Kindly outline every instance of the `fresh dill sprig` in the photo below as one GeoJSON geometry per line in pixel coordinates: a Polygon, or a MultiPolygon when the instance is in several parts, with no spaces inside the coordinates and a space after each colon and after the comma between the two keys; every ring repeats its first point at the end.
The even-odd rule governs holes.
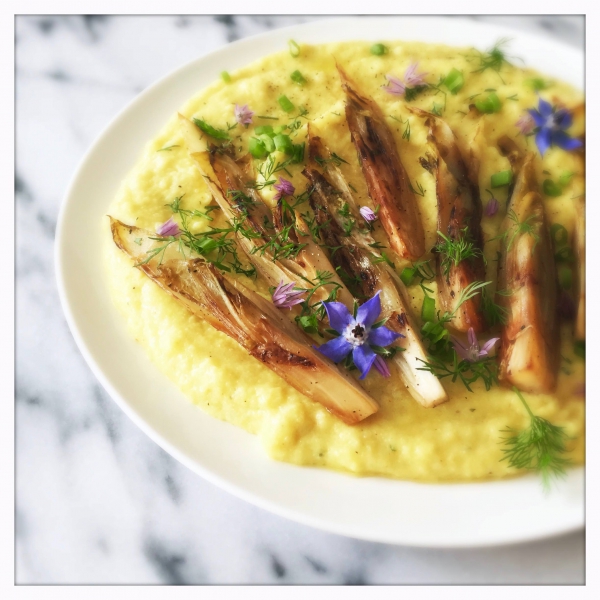
{"type": "Polygon", "coordinates": [[[442,255],[441,266],[446,277],[450,270],[451,266],[456,266],[463,261],[472,258],[483,257],[483,253],[468,236],[468,228],[464,227],[459,238],[453,240],[449,238],[441,232],[437,231],[438,236],[443,239],[436,244],[435,250],[442,255]]]}
{"type": "MultiPolygon", "coordinates": [[[[477,295],[483,288],[492,282],[475,281],[464,288],[461,292],[457,300],[456,306],[452,312],[445,311],[443,315],[437,314],[437,321],[433,320],[428,320],[422,325],[421,332],[424,341],[428,342],[428,351],[430,355],[448,360],[452,360],[452,349],[450,345],[449,333],[446,327],[452,320],[463,304],[477,295]]],[[[432,292],[427,288],[421,282],[421,286],[426,297],[429,298],[428,292],[432,292]]]]}
{"type": "Polygon", "coordinates": [[[494,384],[498,384],[498,366],[495,357],[488,357],[473,362],[465,360],[459,360],[457,353],[453,349],[453,355],[452,362],[450,366],[440,358],[431,357],[426,361],[419,359],[425,365],[422,367],[418,367],[418,370],[429,371],[439,379],[447,377],[451,377],[454,383],[458,378],[465,386],[468,391],[472,392],[470,385],[480,379],[483,381],[486,391],[489,391],[494,384]]]}
{"type": "Polygon", "coordinates": [[[416,181],[416,183],[417,189],[415,189],[409,180],[408,182],[410,190],[415,194],[420,196],[424,196],[426,191],[418,181],[416,181]]]}
{"type": "Polygon", "coordinates": [[[346,201],[339,210],[338,208],[338,213],[342,218],[342,226],[344,233],[346,237],[350,236],[353,229],[356,223],[356,221],[352,216],[349,205],[346,201]]]}
{"type": "MultiPolygon", "coordinates": [[[[482,292],[482,308],[486,321],[489,326],[493,326],[499,324],[503,325],[507,323],[508,310],[503,306],[495,302],[492,295],[488,293],[488,291],[484,289],[482,292]]],[[[496,290],[495,294],[502,295],[509,295],[505,292],[496,290]]]]}
{"type": "Polygon", "coordinates": [[[425,281],[432,281],[435,277],[435,272],[430,263],[430,259],[427,260],[419,260],[415,262],[409,267],[405,267],[400,274],[400,278],[406,286],[412,285],[415,281],[415,277],[420,279],[415,283],[421,284],[425,281]]]}
{"type": "MultiPolygon", "coordinates": [[[[521,234],[530,235],[534,238],[535,242],[531,252],[533,253],[537,245],[540,241],[540,237],[536,230],[538,224],[536,215],[531,215],[521,222],[513,209],[510,209],[507,214],[508,218],[514,222],[515,226],[512,230],[506,249],[507,253],[510,250],[517,236],[521,234]]],[[[508,229],[501,234],[489,240],[490,241],[500,239],[505,241],[511,231],[508,229]]]]}
{"type": "Polygon", "coordinates": [[[472,54],[467,55],[467,59],[474,59],[480,62],[478,68],[473,71],[475,73],[481,73],[489,69],[499,73],[504,65],[510,65],[509,61],[506,59],[506,55],[503,47],[511,40],[508,38],[501,38],[491,48],[484,52],[474,50],[472,54]]]}
{"type": "Polygon", "coordinates": [[[216,228],[210,227],[205,231],[198,233],[192,233],[190,229],[190,220],[201,218],[212,221],[209,213],[219,208],[215,206],[209,206],[204,211],[183,209],[181,203],[183,196],[179,196],[172,203],[167,204],[174,214],[178,215],[180,222],[180,233],[178,237],[152,237],[149,238],[162,244],[148,251],[147,257],[136,266],[145,264],[157,256],[160,256],[159,263],[161,265],[166,249],[173,244],[177,244],[177,249],[185,259],[193,253],[201,256],[221,270],[227,272],[233,272],[251,277],[256,273],[255,268],[242,262],[239,257],[237,250],[237,245],[234,235],[238,234],[248,238],[258,237],[257,233],[249,228],[244,228],[244,224],[247,214],[246,210],[241,210],[240,215],[234,219],[230,226],[225,228],[216,228]]]}
{"type": "Polygon", "coordinates": [[[514,391],[522,403],[530,417],[530,426],[520,432],[509,427],[501,431],[512,435],[502,438],[506,447],[502,449],[505,455],[501,460],[508,460],[510,466],[540,473],[544,488],[548,491],[552,477],[562,477],[565,473],[565,468],[571,461],[563,456],[566,452],[566,442],[569,438],[566,434],[563,427],[555,426],[544,418],[534,415],[524,398],[517,388],[513,386],[514,391]]]}
{"type": "Polygon", "coordinates": [[[322,168],[326,169],[328,163],[331,163],[338,167],[343,163],[348,164],[350,163],[335,153],[331,153],[330,158],[325,159],[317,156],[315,160],[322,168]]]}

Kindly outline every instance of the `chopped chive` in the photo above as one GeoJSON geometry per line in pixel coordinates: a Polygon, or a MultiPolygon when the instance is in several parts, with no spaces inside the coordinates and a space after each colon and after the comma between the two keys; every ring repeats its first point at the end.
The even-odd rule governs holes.
{"type": "Polygon", "coordinates": [[[295,108],[294,104],[289,100],[286,95],[283,95],[278,98],[278,102],[281,107],[284,111],[288,113],[293,111],[295,108]]]}
{"type": "Polygon", "coordinates": [[[463,87],[464,83],[464,77],[462,73],[454,67],[444,79],[444,84],[453,95],[457,94],[458,91],[463,87]]]}
{"type": "Polygon", "coordinates": [[[562,289],[566,290],[570,290],[572,285],[572,271],[570,267],[565,266],[561,266],[558,271],[558,275],[559,283],[562,289]]]}
{"type": "Polygon", "coordinates": [[[257,137],[262,141],[262,142],[267,152],[270,153],[274,151],[275,149],[275,145],[273,140],[272,137],[267,134],[262,134],[257,137]]]}
{"type": "Polygon", "coordinates": [[[575,173],[571,172],[567,171],[560,176],[558,181],[561,186],[567,186],[570,181],[574,174],[575,173]]]}
{"type": "Polygon", "coordinates": [[[490,92],[486,99],[475,101],[475,105],[478,110],[483,113],[489,114],[499,112],[502,106],[502,104],[500,100],[495,92],[490,92]]]}
{"type": "Polygon", "coordinates": [[[553,240],[556,247],[560,247],[566,245],[568,242],[568,231],[563,225],[559,224],[553,224],[550,229],[551,236],[553,240]]]}
{"type": "Polygon", "coordinates": [[[400,279],[406,286],[410,285],[416,273],[416,269],[415,268],[405,267],[402,271],[400,275],[400,279]]]}
{"type": "Polygon", "coordinates": [[[255,129],[255,134],[259,136],[264,134],[268,135],[272,137],[274,133],[274,130],[272,126],[268,125],[260,125],[262,126],[257,126],[255,129]]]}
{"type": "Polygon", "coordinates": [[[548,196],[555,197],[562,195],[562,188],[557,184],[550,179],[544,179],[542,186],[544,194],[548,196]]]}
{"type": "Polygon", "coordinates": [[[302,86],[303,85],[307,83],[307,81],[304,77],[300,72],[301,71],[297,70],[293,72],[292,72],[290,76],[291,79],[296,83],[302,86]]]}
{"type": "Polygon", "coordinates": [[[299,56],[300,52],[300,47],[297,43],[297,42],[292,39],[291,38],[288,42],[289,50],[291,56],[295,58],[299,56]]]}
{"type": "Polygon", "coordinates": [[[251,155],[255,158],[263,158],[267,155],[267,151],[264,144],[261,139],[255,138],[250,138],[249,143],[249,151],[251,155]]]}
{"type": "Polygon", "coordinates": [[[291,155],[292,155],[291,162],[295,164],[303,162],[304,158],[305,144],[304,142],[302,143],[293,145],[291,155]]]}
{"type": "Polygon", "coordinates": [[[231,83],[231,78],[230,74],[226,71],[222,71],[220,75],[221,75],[222,80],[226,83],[231,83]]]}
{"type": "Polygon", "coordinates": [[[264,116],[257,116],[258,119],[278,120],[280,119],[278,117],[264,116]]]}
{"type": "Polygon", "coordinates": [[[511,170],[507,170],[496,173],[491,175],[491,188],[495,188],[504,186],[508,185],[512,182],[513,174],[511,170]]]}
{"type": "Polygon", "coordinates": [[[378,56],[380,56],[386,54],[388,50],[386,46],[384,44],[378,43],[373,45],[372,45],[370,49],[371,54],[378,56]]]}
{"type": "Polygon", "coordinates": [[[293,145],[291,140],[288,135],[279,134],[279,135],[274,136],[273,141],[277,150],[283,152],[290,155],[293,151],[293,145]]]}
{"type": "Polygon", "coordinates": [[[435,319],[435,298],[425,295],[423,299],[422,309],[421,313],[421,317],[424,322],[433,322],[435,319]]]}

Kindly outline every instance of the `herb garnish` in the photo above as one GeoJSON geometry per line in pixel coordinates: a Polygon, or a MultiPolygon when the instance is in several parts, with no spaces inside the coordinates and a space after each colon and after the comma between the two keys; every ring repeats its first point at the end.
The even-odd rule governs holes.
{"type": "Polygon", "coordinates": [[[447,277],[452,265],[456,266],[463,261],[472,258],[483,257],[483,253],[468,236],[468,226],[460,231],[461,235],[456,239],[451,239],[438,230],[437,234],[443,239],[436,244],[435,251],[442,255],[441,267],[447,277]]]}
{"type": "Polygon", "coordinates": [[[566,466],[570,463],[569,459],[562,457],[566,452],[565,442],[569,439],[563,427],[558,427],[541,417],[534,415],[524,398],[517,388],[513,386],[514,391],[522,403],[530,417],[530,423],[528,428],[518,431],[508,427],[501,432],[512,434],[511,436],[503,439],[506,448],[501,449],[505,455],[501,460],[508,460],[510,466],[520,469],[535,471],[541,474],[543,486],[547,491],[551,478],[564,476],[566,466]]]}

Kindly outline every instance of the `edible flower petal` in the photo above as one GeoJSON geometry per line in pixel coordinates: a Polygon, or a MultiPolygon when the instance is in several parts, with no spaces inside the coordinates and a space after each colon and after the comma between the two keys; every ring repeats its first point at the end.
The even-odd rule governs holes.
{"type": "Polygon", "coordinates": [[[515,124],[515,125],[520,131],[524,135],[528,135],[532,132],[536,125],[536,124],[532,116],[527,112],[523,114],[515,124]]]}
{"type": "Polygon", "coordinates": [[[384,377],[390,377],[391,374],[386,362],[381,356],[377,355],[373,363],[373,367],[384,377]]]}
{"type": "Polygon", "coordinates": [[[481,348],[480,346],[473,328],[469,328],[467,337],[468,339],[469,346],[465,346],[458,338],[451,336],[451,339],[454,349],[461,359],[470,362],[476,362],[480,359],[486,357],[500,338],[492,338],[485,342],[481,348]]]}
{"type": "Polygon", "coordinates": [[[282,281],[281,282],[274,291],[272,295],[272,300],[274,305],[279,308],[286,308],[290,309],[295,305],[302,303],[305,299],[303,297],[307,290],[292,290],[297,284],[293,282],[286,284],[282,281]]]}
{"type": "Polygon", "coordinates": [[[410,65],[405,73],[404,80],[407,86],[412,87],[419,85],[423,85],[425,82],[425,77],[429,73],[416,73],[418,66],[418,61],[410,65]]]}
{"type": "MultiPolygon", "coordinates": [[[[340,335],[317,348],[320,352],[335,362],[339,362],[351,353],[354,363],[361,372],[360,379],[364,379],[378,358],[371,346],[385,347],[404,335],[389,330],[383,325],[373,328],[381,312],[380,291],[374,296],[358,308],[356,318],[349,312],[345,305],[339,302],[322,302],[328,315],[330,326],[340,335]]],[[[388,376],[389,372],[386,365],[381,366],[382,359],[377,361],[376,369],[384,376],[388,376]]]]}
{"type": "Polygon", "coordinates": [[[554,106],[540,97],[537,109],[529,109],[528,112],[535,124],[536,144],[542,157],[548,149],[553,146],[557,146],[568,151],[575,150],[583,145],[581,140],[571,137],[564,131],[572,125],[572,115],[565,109],[554,106]]]}
{"type": "Polygon", "coordinates": [[[387,85],[381,87],[390,94],[400,96],[405,94],[407,87],[413,87],[426,84],[425,77],[429,73],[417,73],[418,62],[411,63],[405,73],[403,81],[395,76],[388,74],[385,76],[388,81],[387,85]]]}
{"type": "Polygon", "coordinates": [[[499,206],[499,202],[493,195],[486,205],[484,212],[485,216],[489,217],[493,217],[498,212],[499,206]]]}
{"type": "Polygon", "coordinates": [[[251,110],[249,108],[247,104],[242,106],[237,105],[236,103],[234,111],[236,121],[240,124],[246,125],[246,126],[252,123],[252,118],[255,113],[251,110]]]}
{"type": "Polygon", "coordinates": [[[178,224],[171,218],[156,228],[156,232],[159,236],[164,237],[178,236],[180,234],[180,230],[178,224]]]}
{"type": "Polygon", "coordinates": [[[295,188],[291,182],[282,177],[279,177],[279,182],[273,186],[277,193],[273,199],[277,201],[286,195],[291,196],[295,192],[295,188]]]}
{"type": "Polygon", "coordinates": [[[375,212],[371,209],[368,207],[364,206],[360,208],[359,212],[366,222],[372,222],[377,219],[377,216],[375,212]]]}

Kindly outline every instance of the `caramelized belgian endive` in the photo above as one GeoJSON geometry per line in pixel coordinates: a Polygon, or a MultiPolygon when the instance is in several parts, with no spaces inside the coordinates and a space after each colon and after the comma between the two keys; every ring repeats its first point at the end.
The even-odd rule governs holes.
{"type": "Polygon", "coordinates": [[[356,223],[362,222],[353,197],[339,169],[330,162],[322,173],[317,167],[316,158],[327,160],[331,156],[317,137],[309,135],[309,163],[303,173],[310,183],[313,191],[310,196],[310,202],[315,214],[324,246],[335,249],[331,255],[335,265],[355,281],[362,296],[370,299],[379,290],[382,308],[381,317],[387,318],[386,327],[405,336],[393,343],[404,349],[395,354],[393,359],[410,394],[423,406],[432,407],[445,402],[448,398],[439,380],[432,373],[419,370],[427,357],[410,313],[405,288],[392,269],[387,264],[377,263],[371,259],[378,257],[378,253],[369,245],[375,242],[368,230],[360,229],[355,225],[348,236],[344,230],[344,217],[339,213],[342,208],[349,210],[356,223]]]}
{"type": "Polygon", "coordinates": [[[252,356],[258,359],[301,393],[321,404],[347,424],[357,423],[378,410],[378,405],[352,378],[312,347],[313,342],[280,311],[258,294],[247,288],[238,280],[231,278],[200,258],[184,259],[174,246],[169,246],[160,259],[158,255],[148,260],[148,252],[161,243],[153,232],[126,225],[111,217],[111,230],[116,245],[133,259],[146,275],[185,306],[192,314],[204,320],[236,341],[252,356]]]}
{"type": "MultiPolygon", "coordinates": [[[[252,179],[248,172],[250,168],[249,158],[236,159],[224,150],[213,148],[208,152],[195,152],[191,153],[213,196],[228,221],[232,224],[238,223],[237,236],[239,244],[257,270],[271,286],[303,280],[315,281],[319,272],[332,273],[327,284],[319,287],[314,294],[315,301],[328,299],[329,292],[336,283],[338,287],[336,300],[342,302],[351,310],[354,299],[333,268],[326,254],[312,239],[306,225],[299,214],[295,214],[296,227],[290,227],[282,244],[292,244],[299,250],[289,257],[277,256],[269,245],[283,227],[279,210],[274,215],[254,188],[252,179]],[[299,237],[298,230],[307,234],[299,237]]],[[[180,115],[180,121],[188,147],[194,148],[194,138],[190,136],[195,125],[180,115]]]]}
{"type": "Polygon", "coordinates": [[[397,150],[396,142],[379,106],[370,98],[359,94],[342,69],[338,66],[341,82],[346,95],[346,116],[352,139],[358,153],[369,193],[374,204],[379,206],[379,218],[388,236],[391,248],[401,257],[413,260],[418,258],[425,253],[424,231],[415,195],[410,186],[410,182],[397,150]]]}
{"type": "MultiPolygon", "coordinates": [[[[436,151],[436,156],[427,161],[422,161],[423,166],[432,172],[436,179],[436,190],[438,213],[437,229],[451,242],[468,249],[458,263],[440,251],[436,253],[438,296],[442,311],[453,313],[456,309],[462,290],[474,281],[485,281],[485,267],[483,257],[483,238],[481,228],[482,207],[477,180],[477,168],[473,166],[477,161],[471,156],[469,162],[472,166],[469,170],[459,148],[453,131],[444,120],[432,114],[419,109],[411,108],[412,112],[425,119],[429,128],[428,137],[436,151]]],[[[466,332],[472,327],[477,333],[485,328],[485,321],[481,307],[481,294],[477,295],[462,304],[455,314],[451,326],[459,331],[466,332]]],[[[445,241],[438,233],[438,243],[445,241]]]]}
{"type": "Polygon", "coordinates": [[[533,153],[523,154],[512,140],[504,136],[498,142],[501,152],[509,158],[515,175],[515,181],[508,205],[508,211],[501,228],[504,233],[501,246],[501,258],[499,264],[499,289],[504,289],[506,294],[501,300],[507,310],[507,321],[502,330],[501,345],[498,353],[500,379],[524,391],[544,393],[553,391],[556,385],[560,343],[557,322],[557,283],[555,262],[542,199],[536,179],[533,153]]]}

